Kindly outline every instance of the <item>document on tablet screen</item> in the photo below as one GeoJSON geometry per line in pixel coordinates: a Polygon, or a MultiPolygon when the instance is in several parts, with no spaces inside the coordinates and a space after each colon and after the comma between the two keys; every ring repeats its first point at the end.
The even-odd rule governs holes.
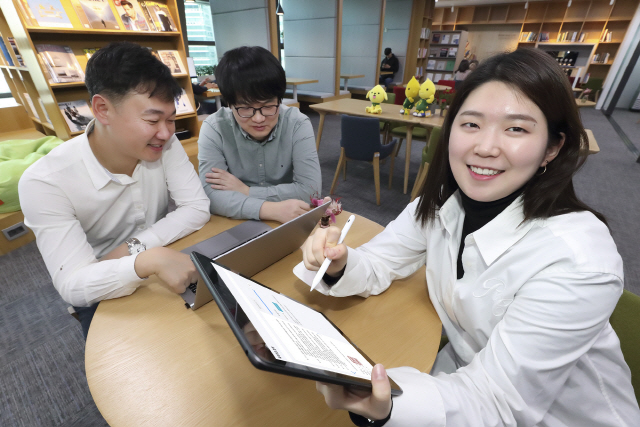
{"type": "Polygon", "coordinates": [[[217,265],[212,263],[218,274],[227,286],[266,345],[277,359],[365,379],[370,379],[372,366],[360,353],[322,314],[279,293],[273,291],[217,265]]]}

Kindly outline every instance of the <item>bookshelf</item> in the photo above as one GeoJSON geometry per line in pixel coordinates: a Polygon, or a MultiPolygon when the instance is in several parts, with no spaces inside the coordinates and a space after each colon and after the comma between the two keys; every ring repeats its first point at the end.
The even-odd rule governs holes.
{"type": "Polygon", "coordinates": [[[455,71],[464,57],[464,47],[467,41],[467,32],[459,30],[433,30],[426,60],[425,67],[425,77],[430,78],[435,84],[440,80],[454,80],[455,71]]]}
{"type": "Polygon", "coordinates": [[[572,51],[579,52],[576,64],[581,70],[581,77],[588,73],[593,77],[605,79],[637,9],[640,0],[594,0],[573,0],[570,8],[567,1],[551,1],[529,2],[526,10],[523,3],[497,4],[478,6],[454,7],[453,12],[450,7],[436,8],[433,13],[432,32],[448,30],[467,30],[471,24],[475,30],[480,26],[489,26],[499,32],[501,26],[511,26],[517,24],[521,26],[518,47],[529,47],[561,52],[572,51]],[[611,33],[610,40],[603,38],[605,31],[611,33]],[[548,41],[540,41],[541,33],[548,37],[548,41]],[[594,62],[594,58],[603,61],[605,57],[607,62],[594,62]],[[580,34],[585,34],[581,42],[580,34]]]}
{"type": "MultiPolygon", "coordinates": [[[[0,68],[16,101],[24,106],[37,130],[47,135],[54,135],[65,141],[84,132],[72,132],[59,109],[58,103],[82,100],[89,102],[89,95],[83,82],[57,83],[50,82],[49,73],[39,59],[35,45],[46,44],[69,46],[82,69],[85,69],[88,60],[83,49],[102,47],[114,41],[128,41],[157,50],[177,50],[182,62],[186,66],[186,58],[176,0],[167,0],[167,7],[171,14],[178,31],[166,32],[126,31],[112,0],[110,5],[121,30],[107,29],[102,30],[85,28],[74,10],[70,0],[60,0],[66,14],[73,28],[61,28],[34,26],[28,25],[29,19],[23,14],[19,0],[0,0],[0,35],[15,65],[9,65],[4,56],[0,54],[0,68]],[[8,36],[14,38],[25,66],[19,68],[15,52],[7,41],[8,36]],[[29,98],[38,117],[32,114],[29,98]]],[[[191,133],[191,137],[181,141],[190,157],[197,155],[197,143],[199,126],[189,74],[179,74],[174,76],[186,93],[194,109],[193,113],[178,115],[176,119],[176,129],[188,129],[191,133]]]]}
{"type": "Polygon", "coordinates": [[[422,83],[425,77],[425,70],[430,42],[432,19],[435,4],[435,0],[415,0],[413,1],[407,48],[406,62],[404,69],[403,82],[406,83],[414,76],[422,83]]]}

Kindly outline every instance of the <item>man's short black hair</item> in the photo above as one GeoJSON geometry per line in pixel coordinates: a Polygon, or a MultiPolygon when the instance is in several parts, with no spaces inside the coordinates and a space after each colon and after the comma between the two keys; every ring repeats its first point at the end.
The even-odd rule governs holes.
{"type": "Polygon", "coordinates": [[[286,77],[285,72],[277,58],[270,51],[258,46],[244,46],[227,51],[218,64],[215,75],[222,95],[229,105],[237,105],[243,103],[249,104],[267,101],[275,97],[281,104],[286,88],[286,77]]]}
{"type": "Polygon", "coordinates": [[[111,102],[118,103],[131,92],[142,94],[147,94],[167,102],[173,102],[181,95],[182,90],[178,83],[172,75],[168,67],[156,58],[149,49],[130,42],[116,42],[99,49],[88,61],[85,74],[85,84],[91,97],[97,94],[107,97],[111,102]]]}
{"type": "Polygon", "coordinates": [[[384,52],[385,56],[388,56],[390,53],[391,55],[392,49],[388,47],[386,48],[385,48],[384,52]]]}

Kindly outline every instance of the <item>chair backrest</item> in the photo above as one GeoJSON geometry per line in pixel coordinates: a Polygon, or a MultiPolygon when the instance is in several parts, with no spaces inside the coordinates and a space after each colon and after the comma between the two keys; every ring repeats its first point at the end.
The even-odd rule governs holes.
{"type": "Polygon", "coordinates": [[[396,86],[393,88],[393,92],[395,96],[395,104],[399,105],[403,105],[404,102],[406,98],[405,89],[405,87],[400,86],[396,86]]]}
{"type": "Polygon", "coordinates": [[[341,145],[345,150],[345,154],[349,159],[367,161],[373,160],[373,153],[381,151],[379,120],[378,118],[367,118],[342,115],[341,128],[342,134],[341,141],[341,145]]]}
{"type": "Polygon", "coordinates": [[[395,101],[396,97],[395,93],[387,93],[387,99],[382,103],[395,104],[395,101]]]}
{"type": "Polygon", "coordinates": [[[426,164],[431,164],[440,138],[441,131],[441,127],[434,127],[431,131],[428,144],[426,148],[426,152],[423,158],[423,162],[428,163],[426,164]]]}
{"type": "Polygon", "coordinates": [[[603,80],[602,78],[596,78],[590,77],[588,81],[585,83],[583,83],[582,88],[587,88],[592,89],[592,91],[602,90],[603,80]]]}
{"type": "Polygon", "coordinates": [[[631,371],[632,383],[637,401],[640,403],[640,297],[626,290],[625,289],[610,319],[610,323],[618,336],[620,340],[621,349],[625,359],[631,371]]]}

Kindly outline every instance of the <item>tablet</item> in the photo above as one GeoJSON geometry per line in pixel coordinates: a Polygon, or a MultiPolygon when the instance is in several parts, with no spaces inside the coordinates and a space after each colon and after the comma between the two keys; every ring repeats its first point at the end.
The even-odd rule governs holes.
{"type": "MultiPolygon", "coordinates": [[[[354,344],[323,314],[259,283],[231,271],[205,256],[193,251],[191,257],[196,267],[249,360],[256,368],[275,373],[367,390],[371,390],[371,371],[375,363],[354,344]]],[[[400,387],[390,379],[392,396],[402,394],[400,387]]]]}

